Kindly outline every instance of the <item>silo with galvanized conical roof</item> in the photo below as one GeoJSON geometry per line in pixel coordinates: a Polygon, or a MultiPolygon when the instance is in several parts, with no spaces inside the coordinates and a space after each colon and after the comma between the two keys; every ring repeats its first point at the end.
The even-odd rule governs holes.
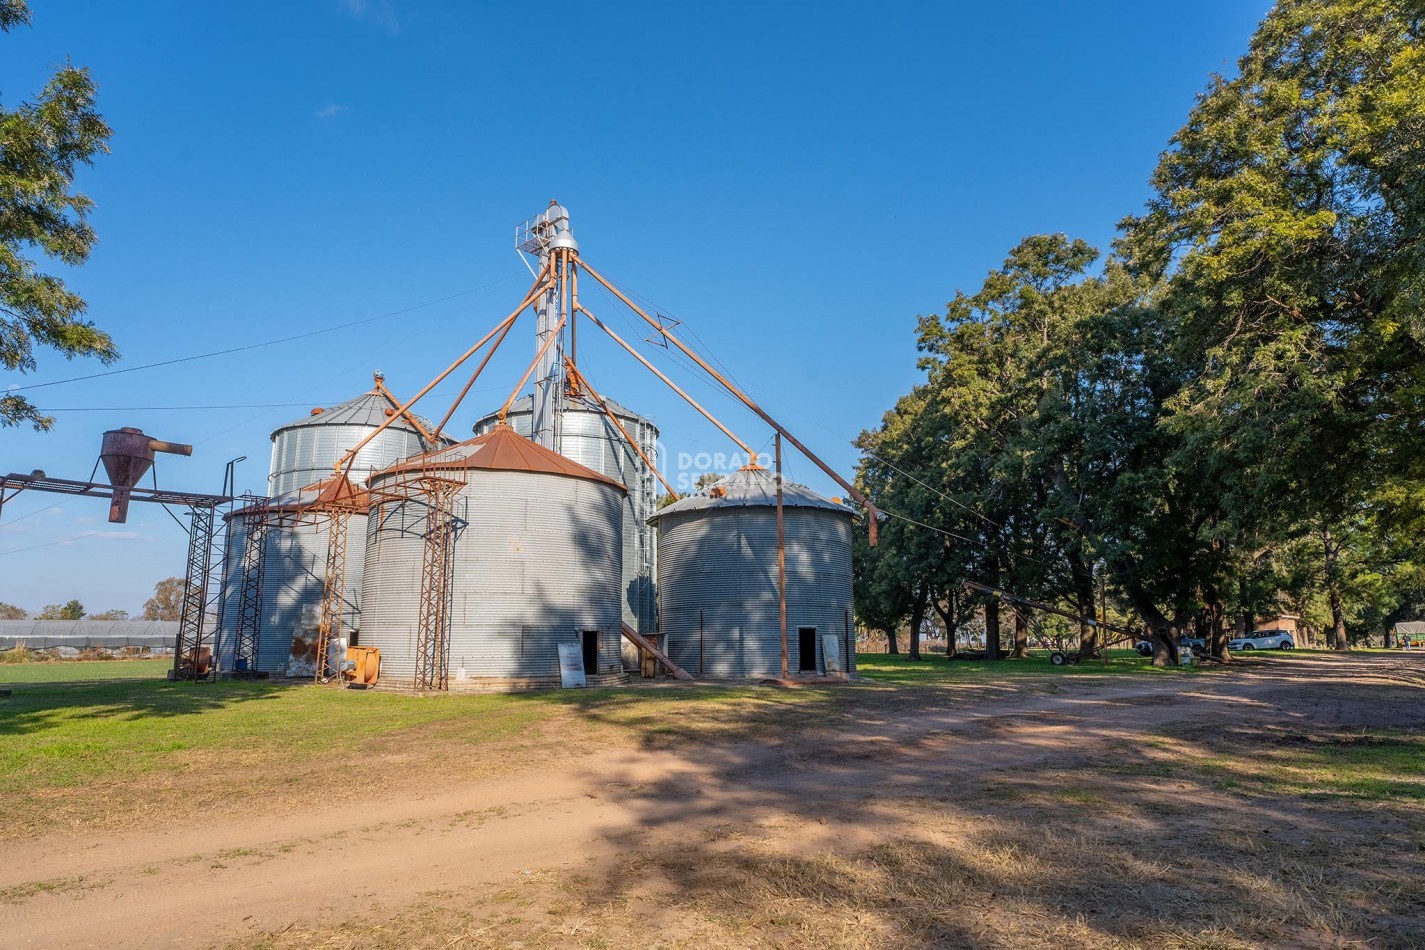
{"type": "Polygon", "coordinates": [[[419,416],[398,414],[399,404],[385,387],[380,374],[376,374],[372,390],[334,406],[313,408],[307,416],[276,428],[270,435],[273,445],[268,491],[270,495],[281,495],[329,477],[338,461],[386,420],[393,419],[392,423],[360,450],[350,468],[350,478],[357,486],[364,486],[371,473],[434,447],[426,440],[432,426],[419,416]]]}
{"type": "Polygon", "coordinates": [[[381,649],[381,683],[412,686],[415,677],[427,516],[427,498],[411,486],[424,477],[458,481],[454,497],[454,540],[449,562],[449,622],[445,658],[450,689],[559,686],[559,644],[579,644],[591,686],[624,681],[620,655],[624,485],[532,442],[502,425],[472,440],[406,460],[375,474],[369,483],[372,494],[363,585],[361,644],[381,649]]]}
{"type": "MultiPolygon", "coordinates": [[[[669,656],[692,675],[713,678],[780,676],[781,662],[776,477],[762,467],[747,467],[658,511],[650,520],[658,530],[659,629],[669,656]]],[[[783,482],[783,509],[786,579],[788,672],[794,676],[854,671],[854,633],[852,629],[851,533],[854,511],[799,485],[783,482]]]]}
{"type": "MultiPolygon", "coordinates": [[[[228,527],[220,602],[219,669],[230,672],[243,594],[244,559],[249,518],[263,512],[270,516],[263,553],[262,632],[257,669],[267,673],[304,675],[310,672],[302,658],[316,635],[315,623],[325,587],[326,521],[315,516],[295,519],[289,515],[294,508],[304,510],[333,478],[335,463],[388,419],[392,423],[361,449],[348,472],[354,488],[361,489],[373,471],[429,449],[430,424],[416,415],[399,413],[400,404],[385,386],[381,373],[374,373],[371,390],[334,406],[313,408],[307,416],[275,428],[270,435],[273,446],[268,482],[269,499],[260,499],[227,517],[228,527]],[[289,654],[294,645],[299,655],[289,654]]],[[[358,623],[365,526],[363,514],[349,523],[345,594],[348,631],[358,623]]],[[[454,442],[441,436],[442,445],[454,442]]]]}

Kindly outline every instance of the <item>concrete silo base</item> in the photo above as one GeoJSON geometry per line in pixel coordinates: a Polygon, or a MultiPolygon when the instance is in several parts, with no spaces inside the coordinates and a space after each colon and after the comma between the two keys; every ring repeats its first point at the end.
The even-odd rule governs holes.
{"type": "MultiPolygon", "coordinates": [[[[561,689],[562,685],[558,677],[533,677],[521,678],[468,676],[462,679],[452,675],[448,682],[448,690],[438,692],[459,693],[496,693],[532,690],[550,690],[561,689]]],[[[586,688],[623,686],[629,685],[629,675],[625,672],[586,675],[586,688]]],[[[378,690],[415,692],[414,680],[389,678],[382,676],[375,685],[378,690]]]]}

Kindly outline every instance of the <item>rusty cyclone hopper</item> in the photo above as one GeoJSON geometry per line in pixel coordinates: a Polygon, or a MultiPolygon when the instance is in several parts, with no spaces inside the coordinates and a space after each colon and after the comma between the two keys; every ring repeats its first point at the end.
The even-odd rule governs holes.
{"type": "Polygon", "coordinates": [[[191,456],[193,446],[153,439],[136,427],[124,427],[119,429],[106,431],[103,435],[100,457],[113,489],[109,518],[110,523],[122,523],[126,521],[131,491],[152,466],[157,452],[191,456]]]}

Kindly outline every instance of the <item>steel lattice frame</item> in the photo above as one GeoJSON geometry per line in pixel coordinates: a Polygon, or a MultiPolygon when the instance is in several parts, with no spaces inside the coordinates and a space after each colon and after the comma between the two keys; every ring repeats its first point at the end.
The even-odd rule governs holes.
{"type": "Polygon", "coordinates": [[[452,500],[464,483],[443,478],[424,477],[418,483],[425,496],[426,515],[415,662],[414,687],[419,690],[446,690],[448,686],[448,636],[450,620],[451,574],[456,522],[452,500]]]}
{"type": "Polygon", "coordinates": [[[173,677],[182,680],[194,680],[206,677],[212,668],[210,655],[207,670],[203,670],[201,653],[206,644],[205,620],[208,608],[208,594],[216,520],[216,508],[207,506],[195,506],[190,509],[190,524],[185,582],[176,641],[173,677]]]}
{"type": "Polygon", "coordinates": [[[345,587],[347,531],[352,509],[345,507],[330,509],[328,517],[329,527],[323,598],[321,603],[314,677],[317,683],[326,683],[340,672],[332,667],[330,659],[330,644],[341,637],[344,631],[345,611],[345,587]]]}
{"type": "Polygon", "coordinates": [[[267,517],[261,513],[244,516],[245,538],[242,566],[242,581],[234,644],[234,670],[241,661],[246,661],[246,670],[257,670],[263,605],[263,586],[265,570],[266,541],[269,525],[267,517]]]}

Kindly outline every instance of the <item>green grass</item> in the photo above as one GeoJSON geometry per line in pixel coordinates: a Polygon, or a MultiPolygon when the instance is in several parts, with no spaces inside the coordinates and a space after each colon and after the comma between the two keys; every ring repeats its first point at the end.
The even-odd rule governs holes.
{"type": "Polygon", "coordinates": [[[1233,757],[1221,769],[1235,773],[1239,786],[1275,797],[1329,797],[1370,801],[1425,802],[1425,737],[1388,732],[1379,732],[1367,735],[1355,735],[1274,750],[1247,758],[1233,757]]]}
{"type": "Polygon", "coordinates": [[[0,663],[0,685],[10,684],[59,683],[124,679],[162,679],[173,665],[171,659],[142,659],[138,660],[59,661],[21,663],[0,663]]]}
{"type": "Polygon", "coordinates": [[[910,660],[903,654],[857,653],[857,670],[861,676],[877,682],[906,685],[983,681],[1026,676],[1050,677],[1075,675],[1132,674],[1159,675],[1193,671],[1198,668],[1154,668],[1149,659],[1127,649],[1109,651],[1109,662],[1086,660],[1076,664],[1054,667],[1049,660],[1049,651],[1033,650],[1028,658],[1002,660],[993,662],[980,660],[948,660],[941,654],[925,654],[920,662],[910,660]]]}
{"type": "Polygon", "coordinates": [[[352,691],[256,681],[192,682],[148,681],[19,686],[0,704],[0,796],[34,789],[81,786],[96,781],[114,781],[159,770],[181,771],[211,753],[220,756],[283,760],[289,766],[337,750],[353,751],[369,738],[427,724],[464,717],[473,727],[453,739],[455,748],[501,739],[537,718],[553,705],[522,697],[478,695],[427,698],[408,694],[352,691]]]}
{"type": "MultiPolygon", "coordinates": [[[[12,832],[45,826],[54,796],[64,797],[76,820],[86,821],[106,804],[86,801],[91,790],[101,789],[115,814],[154,794],[188,797],[185,788],[206,794],[228,786],[250,795],[281,794],[289,788],[323,782],[357,762],[403,761],[390,780],[402,780],[408,768],[499,769],[499,763],[480,754],[481,748],[503,748],[499,761],[539,760],[570,742],[587,749],[624,735],[650,748],[768,736],[802,719],[811,724],[832,718],[816,713],[834,704],[839,687],[792,690],[754,686],[547,691],[494,694],[421,695],[380,691],[356,691],[268,681],[169,682],[156,669],[151,679],[52,683],[16,683],[9,698],[0,699],[0,799],[16,822],[12,832]],[[679,715],[697,708],[692,722],[679,715]]],[[[148,663],[35,663],[27,669],[61,669],[60,677],[71,679],[70,666],[117,676],[148,663]]]]}
{"type": "Polygon", "coordinates": [[[0,666],[13,695],[0,700],[0,801],[6,801],[13,833],[32,833],[57,822],[88,823],[108,815],[141,814],[170,799],[198,809],[201,799],[231,794],[283,796],[339,780],[354,763],[381,763],[382,781],[417,781],[416,772],[499,770],[512,762],[536,761],[568,746],[593,749],[611,742],[633,742],[644,748],[690,748],[717,741],[769,741],[792,729],[839,728],[887,701],[934,702],[960,701],[944,685],[994,683],[999,688],[1081,674],[1142,672],[1152,669],[1136,654],[1070,668],[1051,668],[1046,655],[997,663],[905,659],[877,654],[858,657],[865,684],[780,688],[748,684],[419,696],[400,692],[346,690],[272,681],[169,682],[164,660],[31,663],[0,666]],[[925,686],[941,699],[914,697],[925,686]]]}

